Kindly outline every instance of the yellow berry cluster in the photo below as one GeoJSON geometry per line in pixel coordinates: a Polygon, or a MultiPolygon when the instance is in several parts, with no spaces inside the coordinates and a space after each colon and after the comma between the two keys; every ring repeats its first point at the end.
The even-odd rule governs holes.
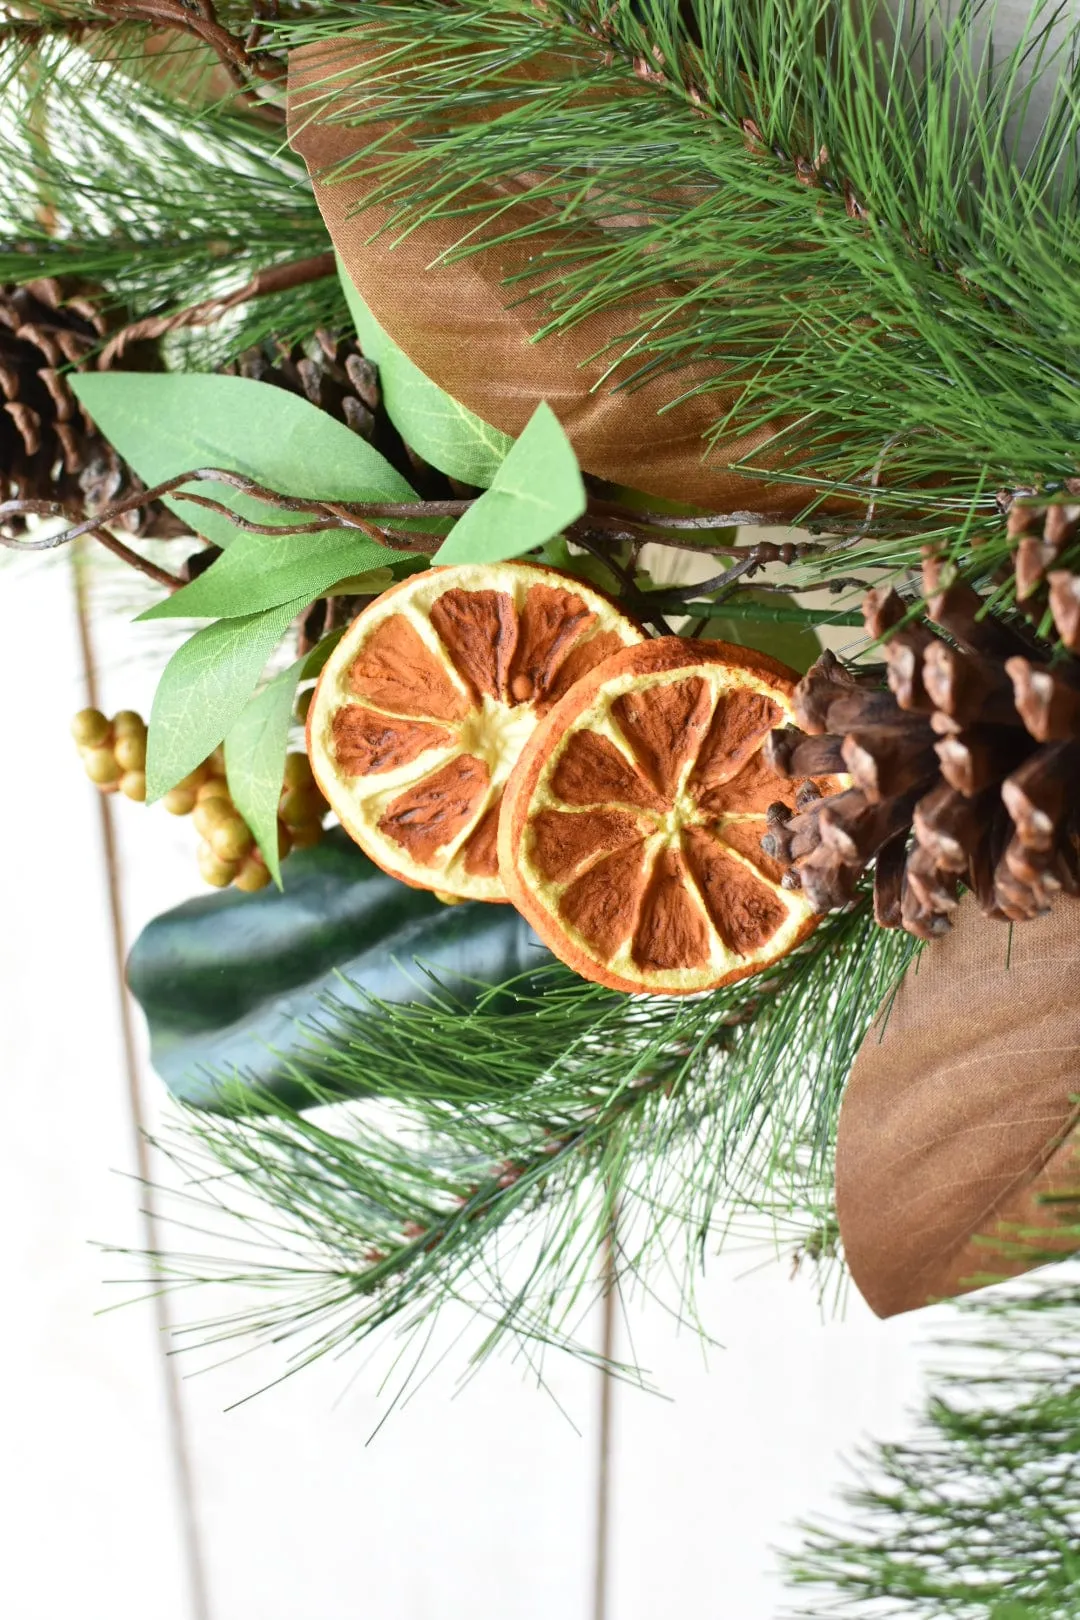
{"type": "Polygon", "coordinates": [[[147,728],[141,717],[135,711],[122,711],[110,720],[97,709],[87,708],[75,715],[71,729],[88,777],[105,793],[121,792],[136,802],[144,802],[146,793],[145,772],[147,728]]]}
{"type": "MultiPolygon", "coordinates": [[[[250,893],[268,885],[270,874],[248,825],[236,807],[226,781],[223,749],[219,747],[198,767],[164,796],[162,803],[172,815],[191,815],[200,839],[196,857],[204,880],[217,888],[231,885],[250,893]]],[[[145,798],[146,726],[139,716],[128,711],[109,720],[99,711],[87,708],[76,716],[71,726],[89,777],[106,793],[119,790],[142,802],[145,798]],[[138,749],[128,746],[131,739],[138,740],[138,749]]],[[[287,754],[278,812],[278,853],[282,859],[294,849],[308,847],[320,841],[328,806],[315,782],[305,753],[287,754]]]]}

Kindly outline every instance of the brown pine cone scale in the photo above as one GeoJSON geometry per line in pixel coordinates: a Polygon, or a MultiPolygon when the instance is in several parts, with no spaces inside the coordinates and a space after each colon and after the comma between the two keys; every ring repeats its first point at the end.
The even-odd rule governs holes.
{"type": "MultiPolygon", "coordinates": [[[[923,583],[931,624],[911,622],[910,608],[891,587],[870,591],[863,605],[867,632],[882,641],[888,691],[847,670],[831,653],[825,652],[795,690],[796,725],[772,732],[765,753],[776,770],[790,776],[846,772],[852,786],[832,796],[769,809],[763,849],[785,869],[785,884],[801,887],[822,912],[851,901],[863,873],[873,867],[875,918],[884,927],[902,927],[926,940],[948,929],[963,884],[973,890],[987,915],[1016,922],[1044,914],[1058,895],[1080,895],[1080,659],[1058,658],[1051,647],[988,615],[981,597],[935,557],[926,558],[923,583]]],[[[1057,586],[1062,639],[1080,590],[1057,586]]]]}

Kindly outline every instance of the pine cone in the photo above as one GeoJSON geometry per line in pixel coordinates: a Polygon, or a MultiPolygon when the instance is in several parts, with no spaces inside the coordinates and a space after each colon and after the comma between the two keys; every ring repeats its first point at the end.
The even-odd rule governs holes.
{"type": "MultiPolygon", "coordinates": [[[[930,619],[947,633],[947,640],[925,624],[905,623],[908,607],[891,587],[869,591],[863,610],[868,634],[883,641],[888,687],[849,671],[825,652],[796,689],[795,710],[800,727],[772,732],[765,755],[777,770],[793,777],[846,771],[852,788],[824,799],[804,794],[793,813],[780,804],[770,808],[763,848],[786,868],[785,882],[802,888],[822,912],[849,902],[861,874],[873,863],[876,921],[929,939],[948,929],[962,882],[974,890],[987,916],[1019,922],[1046,912],[1057,893],[1080,894],[1080,658],[1054,659],[1052,648],[984,613],[983,599],[935,557],[924,562],[923,579],[930,619]]],[[[1074,652],[1080,642],[1080,577],[1059,570],[1048,574],[1049,605],[1062,641],[1074,652]]]]}
{"type": "Polygon", "coordinates": [[[403,439],[383,408],[377,369],[363,353],[358,343],[319,329],[307,344],[289,347],[273,340],[247,351],[224,369],[229,373],[286,388],[335,417],[372,444],[401,473],[424,500],[473,493],[472,489],[436,471],[403,439]]]}
{"type": "Polygon", "coordinates": [[[1066,480],[1059,497],[1040,505],[1034,491],[1018,491],[1008,498],[1007,534],[1015,547],[1015,579],[1018,606],[1033,620],[1040,621],[1049,605],[1063,641],[1070,651],[1080,651],[1080,597],[1070,613],[1065,605],[1074,577],[1055,568],[1067,546],[1075,542],[1080,531],[1080,479],[1066,480]]]}
{"type": "Polygon", "coordinates": [[[302,397],[370,441],[375,435],[380,399],[377,371],[353,340],[340,340],[321,329],[311,344],[288,347],[278,344],[250,349],[225,368],[228,373],[280,386],[302,397]]]}
{"type": "MultiPolygon", "coordinates": [[[[57,500],[76,518],[92,515],[143,486],[84,414],[64,375],[71,366],[80,370],[107,330],[106,320],[92,298],[51,277],[20,286],[0,285],[0,499],[57,500]]],[[[163,507],[129,513],[119,522],[131,533],[178,532],[163,507]]],[[[16,517],[4,519],[5,532],[15,535],[25,532],[25,520],[16,517]]]]}

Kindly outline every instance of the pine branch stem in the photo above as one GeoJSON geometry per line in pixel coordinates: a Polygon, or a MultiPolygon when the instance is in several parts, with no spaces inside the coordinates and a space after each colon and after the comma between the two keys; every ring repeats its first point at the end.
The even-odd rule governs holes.
{"type": "Polygon", "coordinates": [[[129,21],[179,29],[193,35],[214,51],[245,103],[284,122],[284,111],[257,94],[252,81],[281,86],[286,71],[282,62],[250,50],[243,40],[223,26],[219,20],[212,0],[126,0],[96,0],[97,5],[114,22],[129,21]]]}
{"type": "Polygon", "coordinates": [[[332,276],[337,272],[333,250],[264,269],[234,292],[211,298],[168,315],[146,317],[130,324],[113,335],[98,357],[98,370],[108,370],[133,342],[158,338],[182,328],[214,324],[227,312],[254,299],[291,290],[332,276]]]}

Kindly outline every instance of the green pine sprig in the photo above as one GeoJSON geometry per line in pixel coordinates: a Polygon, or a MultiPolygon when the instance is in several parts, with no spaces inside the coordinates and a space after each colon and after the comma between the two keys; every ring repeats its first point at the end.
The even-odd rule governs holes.
{"type": "Polygon", "coordinates": [[[895,30],[875,0],[769,0],[545,0],[545,5],[363,0],[280,25],[287,45],[325,40],[361,23],[379,53],[349,89],[359,149],[369,122],[392,121],[414,139],[411,152],[366,147],[359,161],[378,182],[371,200],[391,206],[393,231],[439,216],[460,226],[459,254],[543,228],[561,230],[566,246],[539,254],[515,293],[531,300],[536,331],[556,330],[599,310],[622,309],[626,331],[610,350],[613,373],[627,388],[658,371],[705,367],[686,388],[736,392],[730,409],[717,397],[715,453],[733,426],[769,435],[763,451],[741,465],[758,475],[806,478],[811,509],[814,488],[868,497],[913,528],[998,522],[997,490],[1055,483],[1075,473],[1080,429],[1078,378],[1080,33],[1051,0],[1038,0],[1014,49],[991,49],[994,4],[977,0],[950,9],[928,0],[901,7],[895,30]],[[547,218],[508,228],[501,218],[508,181],[547,218]],[[1031,111],[1039,91],[1049,99],[1045,114],[1031,111]],[[489,204],[476,188],[494,184],[489,204]]]}
{"type": "MultiPolygon", "coordinates": [[[[1080,1606],[1080,1296],[1067,1270],[1055,1277],[995,1295],[979,1296],[966,1306],[975,1328],[949,1340],[951,1366],[926,1404],[916,1436],[906,1444],[879,1444],[859,1458],[858,1483],[843,1494],[855,1523],[804,1526],[802,1548],[785,1559],[790,1584],[806,1593],[795,1613],[807,1620],[836,1616],[905,1616],[915,1620],[1073,1620],[1080,1606]]],[[[1079,1240],[1075,1196],[1066,1226],[1079,1240]]]]}
{"type": "MultiPolygon", "coordinates": [[[[153,56],[153,77],[137,70],[147,27],[124,23],[103,31],[62,7],[38,6],[40,30],[0,22],[0,164],[6,178],[0,201],[0,284],[50,276],[78,278],[112,309],[115,323],[174,312],[241,289],[262,271],[327,252],[326,232],[301,164],[283,144],[280,126],[198,96],[198,80],[206,65],[194,60],[191,42],[180,34],[173,50],[153,56]],[[109,47],[104,60],[89,51],[90,42],[109,47]],[[136,66],[121,72],[125,52],[136,66]]],[[[348,331],[349,317],[337,278],[329,272],[322,279],[252,301],[212,328],[176,333],[170,363],[182,368],[209,369],[270,336],[287,343],[306,340],[321,325],[348,331]]]]}
{"type": "Polygon", "coordinates": [[[181,1335],[183,1344],[286,1347],[288,1372],[386,1330],[393,1335],[418,1333],[450,1299],[469,1304],[481,1325],[480,1354],[504,1341],[593,1353],[580,1341],[579,1322],[601,1287],[596,1254],[618,1210],[616,1264],[619,1287],[674,1290],[674,1307],[693,1316],[694,1278],[737,1214],[766,1216],[787,1234],[808,1227],[809,1256],[831,1211],[831,1155],[841,1086],[869,1022],[918,947],[908,936],[882,933],[865,905],[829,918],[799,950],[749,982],[688,1000],[620,996],[588,985],[560,966],[492,991],[470,1012],[442,994],[431,1004],[349,1006],[331,1001],[292,1077],[325,1106],[301,1114],[221,1080],[228,1101],[223,1113],[186,1112],[158,1144],[185,1183],[177,1210],[179,1223],[216,1231],[212,1252],[165,1252],[146,1257],[161,1286],[180,1289],[221,1279],[244,1284],[248,1303],[221,1319],[204,1315],[181,1335]],[[342,1088],[367,1098],[341,1103],[342,1088]]]}

